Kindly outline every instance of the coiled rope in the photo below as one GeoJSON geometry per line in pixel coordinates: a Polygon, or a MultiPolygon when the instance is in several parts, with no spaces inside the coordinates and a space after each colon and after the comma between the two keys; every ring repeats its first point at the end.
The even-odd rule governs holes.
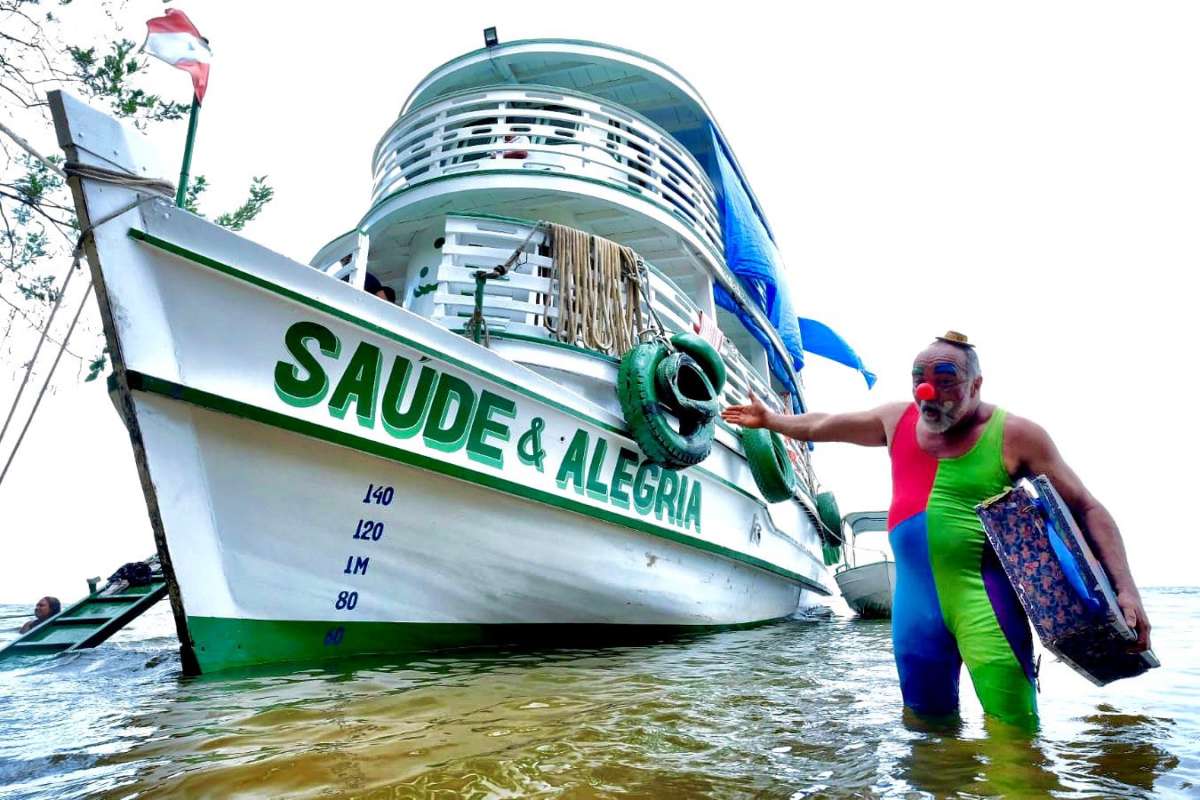
{"type": "MultiPolygon", "coordinates": [[[[7,432],[36,362],[72,277],[79,267],[84,253],[84,244],[96,229],[142,204],[156,198],[173,200],[176,188],[166,181],[141,177],[96,166],[83,165],[77,162],[67,162],[63,169],[67,177],[93,180],[146,193],[142,196],[94,222],[80,233],[72,253],[72,262],[45,324],[42,329],[32,357],[27,364],[25,374],[0,431],[0,442],[7,432]]],[[[34,403],[0,475],[1,486],[32,422],[87,301],[94,287],[90,281],[87,288],[34,403]]]]}
{"type": "Polygon", "coordinates": [[[635,345],[645,326],[642,311],[644,265],[633,249],[567,226],[551,224],[552,289],[545,297],[544,326],[560,341],[576,344],[620,357],[635,345]],[[557,307],[557,319],[551,317],[551,302],[557,307]],[[557,280],[557,292],[552,291],[557,280]]]}

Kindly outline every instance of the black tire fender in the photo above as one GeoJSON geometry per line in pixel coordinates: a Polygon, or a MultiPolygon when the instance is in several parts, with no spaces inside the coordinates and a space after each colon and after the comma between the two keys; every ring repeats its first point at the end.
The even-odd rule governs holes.
{"type": "Polygon", "coordinates": [[[655,370],[655,383],[658,396],[681,421],[692,421],[707,422],[719,413],[718,393],[714,389],[702,365],[686,353],[676,352],[668,355],[660,361],[655,370]]]}

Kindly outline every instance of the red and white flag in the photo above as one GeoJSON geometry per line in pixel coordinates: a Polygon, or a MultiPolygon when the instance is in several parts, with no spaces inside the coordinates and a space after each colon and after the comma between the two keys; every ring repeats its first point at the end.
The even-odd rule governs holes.
{"type": "Polygon", "coordinates": [[[191,73],[196,99],[202,102],[208,82],[209,66],[212,56],[208,43],[183,12],[176,9],[167,9],[164,16],[147,20],[148,35],[143,47],[146,52],[178,68],[191,73]]]}

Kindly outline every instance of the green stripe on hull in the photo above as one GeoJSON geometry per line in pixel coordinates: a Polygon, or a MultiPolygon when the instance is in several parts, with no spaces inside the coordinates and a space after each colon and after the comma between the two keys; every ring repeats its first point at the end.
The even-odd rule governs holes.
{"type": "Polygon", "coordinates": [[[216,617],[188,616],[188,629],[202,673],[207,673],[284,662],[313,662],[352,657],[409,654],[433,651],[509,645],[544,647],[592,646],[646,643],[686,635],[749,628],[777,622],[785,617],[729,625],[644,625],[547,623],[541,624],[500,624],[254,620],[216,617]]]}

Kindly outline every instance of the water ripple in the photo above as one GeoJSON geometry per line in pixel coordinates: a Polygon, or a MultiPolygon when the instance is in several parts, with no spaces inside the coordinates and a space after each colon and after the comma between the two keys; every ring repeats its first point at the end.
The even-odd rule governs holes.
{"type": "Polygon", "coordinates": [[[1056,662],[1043,667],[1042,729],[1032,736],[983,719],[974,698],[965,696],[962,720],[934,725],[901,712],[887,622],[807,620],[636,647],[459,653],[189,679],[181,678],[166,608],[158,609],[110,645],[91,652],[0,671],[0,794],[22,798],[115,797],[457,798],[644,797],[780,798],[835,797],[1184,797],[1200,787],[1200,648],[1188,631],[1200,615],[1200,589],[1147,591],[1147,604],[1156,621],[1156,649],[1167,666],[1142,678],[1097,690],[1056,662]]]}

